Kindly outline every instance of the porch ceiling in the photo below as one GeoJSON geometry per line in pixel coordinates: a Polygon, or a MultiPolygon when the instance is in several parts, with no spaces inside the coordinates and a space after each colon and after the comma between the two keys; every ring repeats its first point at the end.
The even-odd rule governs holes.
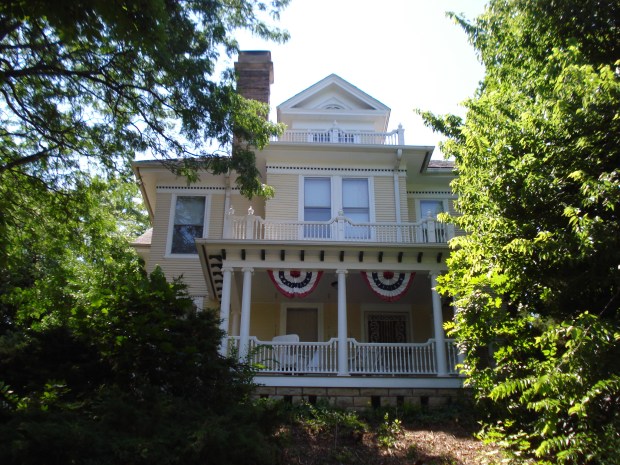
{"type": "MultiPolygon", "coordinates": [[[[363,278],[360,272],[355,270],[350,270],[346,279],[347,301],[348,305],[357,304],[381,305],[385,303],[373,292],[363,278]]],[[[293,299],[298,303],[317,303],[337,305],[338,293],[337,276],[334,271],[326,270],[315,289],[309,296],[293,299]]],[[[415,304],[429,309],[432,305],[431,300],[430,283],[427,272],[417,271],[411,285],[406,294],[392,305],[410,305],[415,304]]],[[[254,270],[252,281],[252,301],[256,303],[270,303],[284,301],[292,301],[279,293],[270,278],[266,270],[254,270]]],[[[235,273],[234,279],[237,292],[241,293],[243,277],[241,273],[235,273]]]]}
{"type": "MultiPolygon", "coordinates": [[[[328,243],[314,242],[244,241],[197,239],[196,241],[204,275],[207,283],[210,296],[214,296],[218,302],[221,296],[222,267],[230,267],[234,269],[251,268],[256,270],[279,269],[314,269],[327,271],[340,269],[355,270],[426,271],[442,271],[446,269],[445,262],[449,250],[446,245],[424,244],[407,245],[399,244],[376,244],[343,242],[339,243],[332,242],[328,243]]],[[[271,292],[274,287],[268,286],[271,292]]]]}

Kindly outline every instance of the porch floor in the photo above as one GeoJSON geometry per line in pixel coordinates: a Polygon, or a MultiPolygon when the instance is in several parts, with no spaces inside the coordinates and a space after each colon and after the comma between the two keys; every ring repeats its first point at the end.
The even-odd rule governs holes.
{"type": "Polygon", "coordinates": [[[283,387],[306,387],[329,388],[379,388],[402,389],[459,389],[463,387],[464,378],[458,375],[438,376],[382,376],[378,375],[366,376],[342,376],[328,375],[324,376],[308,375],[284,375],[262,374],[258,373],[253,381],[260,386],[283,387]]]}
{"type": "Polygon", "coordinates": [[[307,376],[287,376],[259,375],[254,379],[258,385],[255,391],[255,397],[275,399],[296,404],[303,402],[314,404],[318,402],[325,403],[337,407],[358,410],[381,407],[401,407],[406,405],[419,408],[431,408],[449,404],[470,396],[469,390],[463,388],[463,378],[455,376],[441,377],[411,377],[307,376]]]}

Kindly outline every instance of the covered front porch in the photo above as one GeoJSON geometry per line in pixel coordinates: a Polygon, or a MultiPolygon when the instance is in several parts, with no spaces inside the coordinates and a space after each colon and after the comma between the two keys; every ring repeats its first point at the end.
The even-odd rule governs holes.
{"type": "MultiPolygon", "coordinates": [[[[438,375],[440,368],[437,357],[441,350],[437,350],[437,343],[434,338],[422,343],[380,343],[360,342],[353,338],[347,338],[346,347],[346,366],[341,368],[338,364],[339,360],[338,338],[333,338],[324,342],[304,342],[293,340],[288,341],[281,339],[263,341],[250,335],[246,360],[254,365],[261,374],[280,374],[295,375],[318,374],[327,375],[406,376],[438,375]]],[[[456,366],[459,362],[459,355],[454,341],[447,339],[443,341],[446,372],[441,374],[458,375],[456,366]]],[[[232,336],[228,338],[229,353],[239,353],[240,336],[232,336]]]]}
{"type": "Polygon", "coordinates": [[[221,328],[226,334],[221,347],[222,354],[236,356],[254,365],[259,375],[258,383],[264,385],[369,386],[416,385],[442,387],[458,387],[461,383],[456,366],[461,360],[454,342],[446,338],[442,323],[453,317],[453,307],[435,292],[436,279],[444,267],[440,259],[444,249],[426,244],[416,246],[331,243],[286,244],[274,241],[255,241],[197,240],[206,279],[212,279],[213,293],[219,297],[221,328]],[[402,296],[381,295],[384,289],[403,287],[402,296]],[[290,286],[283,293],[276,275],[290,286]],[[379,279],[373,289],[369,276],[379,279]],[[295,293],[297,288],[309,291],[295,293]]]}

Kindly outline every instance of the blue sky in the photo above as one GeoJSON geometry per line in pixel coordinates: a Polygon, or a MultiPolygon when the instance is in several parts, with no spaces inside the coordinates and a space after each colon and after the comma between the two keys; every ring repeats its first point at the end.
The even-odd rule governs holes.
{"type": "Polygon", "coordinates": [[[445,13],[450,10],[473,18],[484,11],[485,0],[380,0],[292,0],[291,5],[283,12],[279,25],[290,32],[292,38],[285,44],[281,45],[263,41],[244,34],[237,35],[242,50],[271,50],[275,79],[271,91],[272,119],[275,119],[274,107],[330,74],[335,73],[391,108],[390,129],[395,129],[401,122],[405,130],[405,140],[408,145],[437,145],[441,137],[425,127],[412,109],[419,108],[441,114],[446,113],[465,114],[459,103],[472,96],[484,72],[463,32],[445,13]]]}

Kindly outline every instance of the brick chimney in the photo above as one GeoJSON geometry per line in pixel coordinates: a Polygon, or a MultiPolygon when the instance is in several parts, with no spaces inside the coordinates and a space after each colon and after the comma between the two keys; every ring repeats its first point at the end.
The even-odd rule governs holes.
{"type": "Polygon", "coordinates": [[[270,85],[274,82],[273,73],[273,65],[270,51],[239,51],[238,61],[235,64],[235,70],[237,74],[237,88],[240,94],[246,98],[260,101],[269,104],[270,98],[270,85]]]}

